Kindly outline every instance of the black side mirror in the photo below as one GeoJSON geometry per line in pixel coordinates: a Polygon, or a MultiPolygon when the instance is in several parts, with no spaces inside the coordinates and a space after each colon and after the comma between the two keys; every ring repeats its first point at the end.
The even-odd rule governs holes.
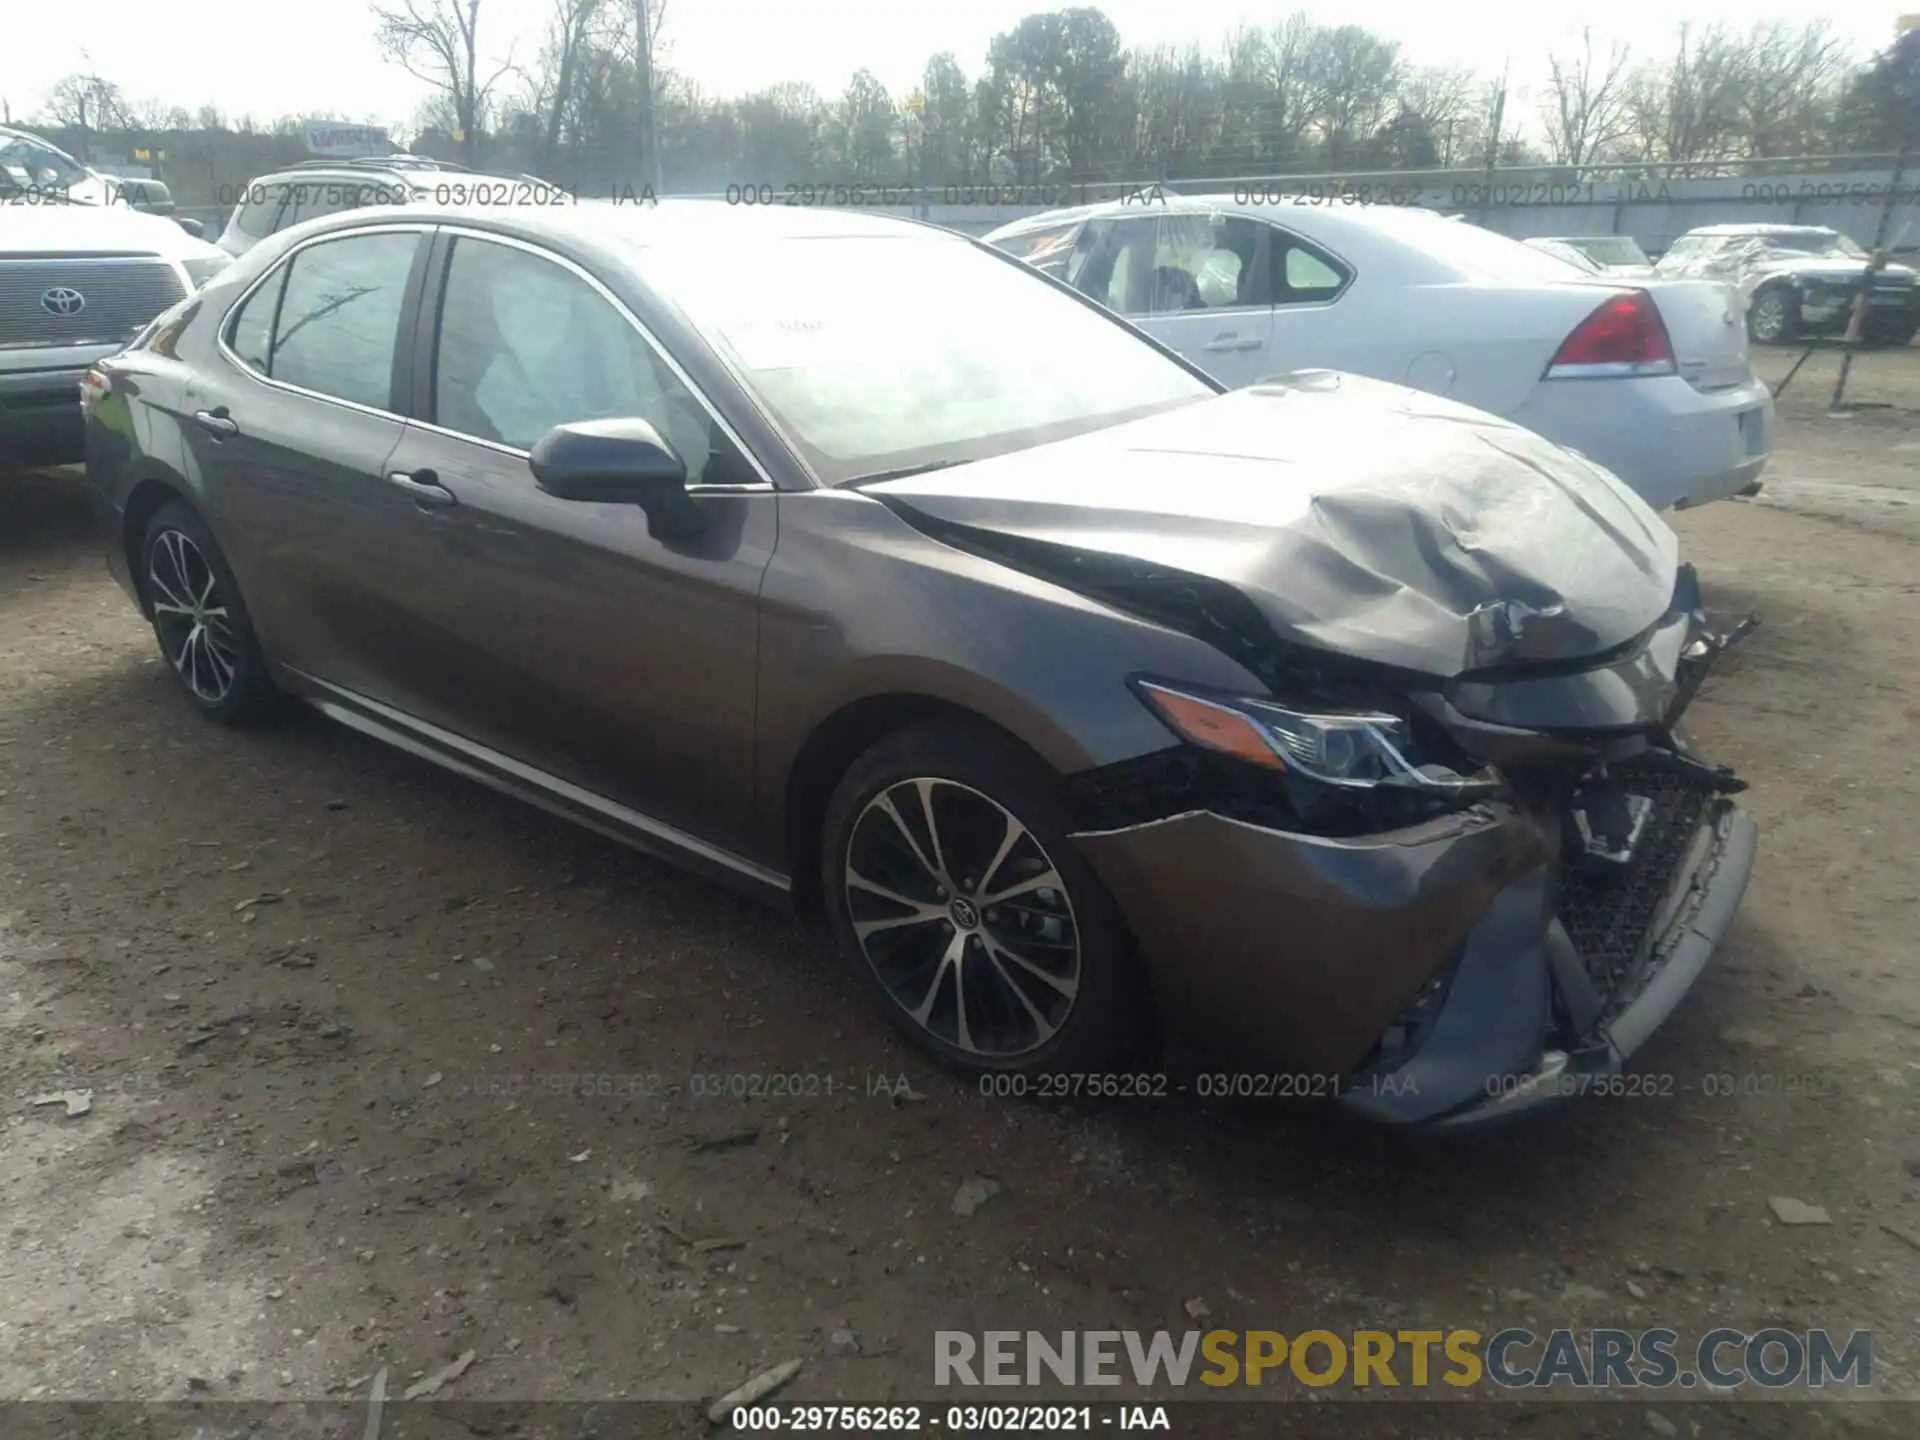
{"type": "Polygon", "coordinates": [[[660,539],[686,538],[702,529],[706,518],[687,492],[687,466],[651,424],[640,419],[621,418],[568,423],[551,429],[535,444],[528,461],[539,489],[559,499],[637,505],[649,515],[649,532],[660,539]]]}
{"type": "Polygon", "coordinates": [[[189,234],[197,238],[204,238],[205,228],[203,222],[196,218],[175,216],[176,222],[189,234]]]}

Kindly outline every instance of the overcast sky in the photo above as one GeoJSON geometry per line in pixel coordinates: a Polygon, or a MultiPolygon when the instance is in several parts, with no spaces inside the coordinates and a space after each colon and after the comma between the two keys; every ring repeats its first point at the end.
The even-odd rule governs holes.
{"type": "MultiPolygon", "coordinates": [[[[38,115],[53,81],[76,70],[97,72],[135,99],[155,98],[192,109],[211,100],[229,115],[268,119],[333,110],[353,119],[405,125],[424,96],[420,84],[376,53],[367,0],[195,0],[191,6],[144,0],[83,0],[66,24],[47,0],[16,0],[37,15],[26,27],[32,43],[0,45],[0,95],[18,120],[38,115]]],[[[1054,7],[1024,0],[670,0],[663,36],[669,66],[693,78],[711,95],[735,94],[785,80],[808,80],[831,96],[857,68],[870,68],[897,96],[915,83],[928,56],[951,49],[971,77],[980,70],[990,38],[1026,14],[1054,7]]],[[[1296,7],[1320,19],[1359,23],[1398,40],[1415,62],[1465,64],[1494,73],[1510,55],[1516,84],[1537,83],[1549,49],[1566,46],[1582,21],[1581,9],[1541,0],[1474,7],[1405,0],[1259,5],[1240,0],[1111,0],[1103,6],[1129,45],[1197,42],[1210,48],[1240,23],[1268,26],[1296,7]]],[[[1649,55],[1667,51],[1677,22],[1828,19],[1836,32],[1866,54],[1892,41],[1894,17],[1916,0],[1882,4],[1851,0],[1606,0],[1589,11],[1597,35],[1623,38],[1649,55]]],[[[533,58],[553,0],[483,0],[482,47],[497,57],[533,58]]],[[[18,17],[7,29],[16,40],[24,34],[18,17]]]]}

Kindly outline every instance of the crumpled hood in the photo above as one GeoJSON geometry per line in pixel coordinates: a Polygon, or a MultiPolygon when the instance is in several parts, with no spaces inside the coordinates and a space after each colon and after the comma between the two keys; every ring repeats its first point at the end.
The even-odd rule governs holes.
{"type": "Polygon", "coordinates": [[[1614,647],[1644,632],[1665,612],[1674,591],[1678,541],[1668,525],[1608,472],[1534,434],[1486,413],[1397,385],[1326,371],[1303,371],[1156,416],[991,459],[862,487],[911,518],[916,512],[946,526],[1107,556],[1226,582],[1254,604],[1284,641],[1442,677],[1491,666],[1577,659],[1614,647]]]}
{"type": "Polygon", "coordinates": [[[217,247],[190,234],[173,219],[139,211],[119,203],[100,205],[43,203],[25,203],[18,200],[0,203],[0,254],[53,255],[95,253],[150,254],[173,260],[202,259],[224,254],[217,247]]]}
{"type": "MultiPolygon", "coordinates": [[[[1790,275],[1801,279],[1850,284],[1857,282],[1866,267],[1867,261],[1825,256],[1797,258],[1781,257],[1761,261],[1750,267],[1757,275],[1790,275]]],[[[1915,271],[1905,265],[1889,264],[1876,274],[1876,280],[1911,282],[1915,279],[1915,271]]]]}

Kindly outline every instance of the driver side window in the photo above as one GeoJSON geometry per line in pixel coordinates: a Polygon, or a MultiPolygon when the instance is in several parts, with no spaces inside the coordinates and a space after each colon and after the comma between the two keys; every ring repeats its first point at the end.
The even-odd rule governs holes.
{"type": "Polygon", "coordinates": [[[645,419],[686,463],[689,484],[734,484],[757,478],[709,412],[626,318],[594,287],[562,264],[514,247],[463,237],[455,240],[447,270],[433,381],[434,423],[454,431],[526,451],[557,424],[616,417],[645,419]]]}

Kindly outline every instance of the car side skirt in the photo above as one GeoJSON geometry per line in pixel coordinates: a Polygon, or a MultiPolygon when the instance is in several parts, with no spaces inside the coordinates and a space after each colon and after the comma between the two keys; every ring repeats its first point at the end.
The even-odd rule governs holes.
{"type": "Polygon", "coordinates": [[[330,718],[391,745],[627,845],[728,885],[768,904],[785,907],[790,901],[791,879],[653,817],[514,758],[347,689],[282,665],[278,677],[292,692],[330,718]]]}

